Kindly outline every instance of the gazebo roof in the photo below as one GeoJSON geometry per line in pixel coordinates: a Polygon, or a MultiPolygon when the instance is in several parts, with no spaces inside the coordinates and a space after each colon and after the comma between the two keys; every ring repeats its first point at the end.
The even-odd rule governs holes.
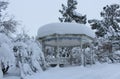
{"type": "Polygon", "coordinates": [[[42,37],[54,34],[84,34],[93,38],[95,37],[95,34],[93,30],[89,27],[84,25],[84,24],[70,23],[53,23],[45,25],[41,27],[40,27],[37,34],[37,38],[42,38],[42,37]]]}

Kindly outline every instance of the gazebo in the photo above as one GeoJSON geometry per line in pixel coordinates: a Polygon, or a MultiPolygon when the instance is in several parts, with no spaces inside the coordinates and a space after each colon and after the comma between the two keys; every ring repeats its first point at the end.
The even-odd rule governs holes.
{"type": "Polygon", "coordinates": [[[48,64],[72,64],[73,61],[80,62],[81,62],[82,65],[84,63],[82,62],[84,58],[83,57],[83,53],[82,48],[83,50],[83,45],[90,45],[92,43],[95,36],[94,32],[91,29],[91,28],[82,24],[70,23],[50,23],[52,24],[48,24],[43,26],[39,28],[37,36],[37,40],[41,43],[43,52],[44,52],[45,58],[48,64]],[[78,50],[77,57],[74,57],[73,54],[76,53],[72,51],[75,50],[73,49],[78,50]],[[76,60],[75,60],[73,59],[78,59],[76,60]],[[76,61],[78,60],[79,60],[80,61],[76,61]]]}

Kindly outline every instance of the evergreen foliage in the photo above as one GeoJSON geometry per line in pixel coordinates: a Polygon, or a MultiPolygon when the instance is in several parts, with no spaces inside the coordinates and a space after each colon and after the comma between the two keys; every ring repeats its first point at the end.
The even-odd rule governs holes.
{"type": "Polygon", "coordinates": [[[60,22],[74,22],[82,24],[86,24],[86,15],[82,15],[74,10],[78,9],[76,7],[77,3],[78,4],[76,0],[68,0],[67,2],[67,6],[63,4],[62,5],[62,10],[59,10],[59,11],[62,15],[62,17],[59,17],[60,22]]]}
{"type": "Polygon", "coordinates": [[[106,37],[116,36],[120,36],[120,25],[119,27],[120,19],[120,6],[117,4],[111,4],[113,5],[108,5],[104,7],[103,6],[103,10],[100,14],[103,19],[101,20],[93,19],[88,21],[92,27],[92,29],[96,29],[96,32],[95,32],[98,37],[103,37],[108,36],[106,37]]]}
{"type": "Polygon", "coordinates": [[[15,20],[13,19],[15,18],[11,17],[5,12],[7,8],[9,3],[5,1],[0,1],[0,32],[7,34],[5,35],[10,35],[12,33],[16,32],[16,27],[18,24],[19,23],[15,20]]]}

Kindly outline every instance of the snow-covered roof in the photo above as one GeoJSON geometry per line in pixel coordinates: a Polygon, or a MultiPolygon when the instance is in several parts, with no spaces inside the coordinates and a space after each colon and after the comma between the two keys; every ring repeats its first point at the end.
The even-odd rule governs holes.
{"type": "Polygon", "coordinates": [[[37,38],[43,37],[49,35],[56,34],[54,33],[59,34],[83,34],[87,35],[91,37],[95,37],[95,34],[93,30],[89,27],[84,25],[84,24],[70,23],[52,23],[50,24],[45,25],[41,27],[40,27],[37,34],[37,38]]]}

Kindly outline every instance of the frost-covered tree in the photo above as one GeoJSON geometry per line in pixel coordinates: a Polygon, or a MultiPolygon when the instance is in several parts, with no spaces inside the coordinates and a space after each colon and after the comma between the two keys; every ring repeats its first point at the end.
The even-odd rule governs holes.
{"type": "Polygon", "coordinates": [[[96,32],[95,32],[97,37],[99,37],[99,42],[101,43],[98,43],[99,50],[98,48],[99,54],[96,54],[100,56],[97,58],[102,58],[107,61],[107,60],[108,59],[112,61],[110,62],[114,62],[114,60],[113,55],[115,54],[111,54],[116,50],[120,50],[120,26],[119,27],[120,21],[120,5],[116,4],[111,4],[113,5],[105,5],[107,6],[103,7],[103,10],[100,14],[102,18],[101,20],[93,19],[88,21],[92,27],[92,29],[96,30],[96,32]],[[105,57],[106,56],[107,59],[106,60],[105,57]]]}
{"type": "Polygon", "coordinates": [[[62,17],[59,17],[60,22],[74,22],[82,24],[86,24],[86,15],[83,15],[75,11],[77,9],[76,6],[78,4],[76,0],[68,0],[67,2],[67,6],[63,4],[62,5],[62,10],[59,10],[59,11],[62,15],[62,17]]]}
{"type": "Polygon", "coordinates": [[[24,34],[20,34],[16,37],[15,41],[14,50],[16,58],[16,66],[20,68],[21,72],[21,77],[26,77],[24,76],[30,75],[36,72],[40,72],[46,68],[45,62],[44,58],[43,53],[40,48],[39,45],[35,39],[30,38],[27,34],[23,33],[24,34]]]}
{"type": "Polygon", "coordinates": [[[14,64],[13,63],[12,61],[14,61],[14,54],[12,50],[13,45],[12,44],[12,37],[11,39],[10,34],[15,32],[16,30],[17,21],[16,21],[12,18],[10,18],[6,12],[7,6],[8,6],[8,2],[1,0],[0,3],[0,62],[1,68],[3,73],[6,73],[10,66],[14,64]]]}
{"type": "Polygon", "coordinates": [[[14,17],[11,17],[5,12],[7,8],[9,3],[5,1],[0,1],[0,32],[2,32],[8,35],[10,35],[10,34],[15,32],[16,31],[16,27],[18,23],[17,21],[12,18],[14,17]]]}
{"type": "Polygon", "coordinates": [[[3,33],[0,33],[0,38],[3,38],[1,39],[0,40],[0,62],[1,68],[4,74],[5,73],[6,73],[10,66],[14,65],[14,61],[15,59],[13,50],[12,52],[13,45],[11,39],[12,41],[12,39],[8,37],[8,36],[3,33]]]}
{"type": "Polygon", "coordinates": [[[112,5],[108,5],[104,7],[103,6],[103,10],[100,14],[103,19],[101,20],[93,19],[88,21],[92,27],[92,29],[96,29],[96,35],[99,37],[114,36],[112,37],[120,36],[120,25],[119,27],[120,19],[120,6],[118,4],[114,4],[112,5]]]}

